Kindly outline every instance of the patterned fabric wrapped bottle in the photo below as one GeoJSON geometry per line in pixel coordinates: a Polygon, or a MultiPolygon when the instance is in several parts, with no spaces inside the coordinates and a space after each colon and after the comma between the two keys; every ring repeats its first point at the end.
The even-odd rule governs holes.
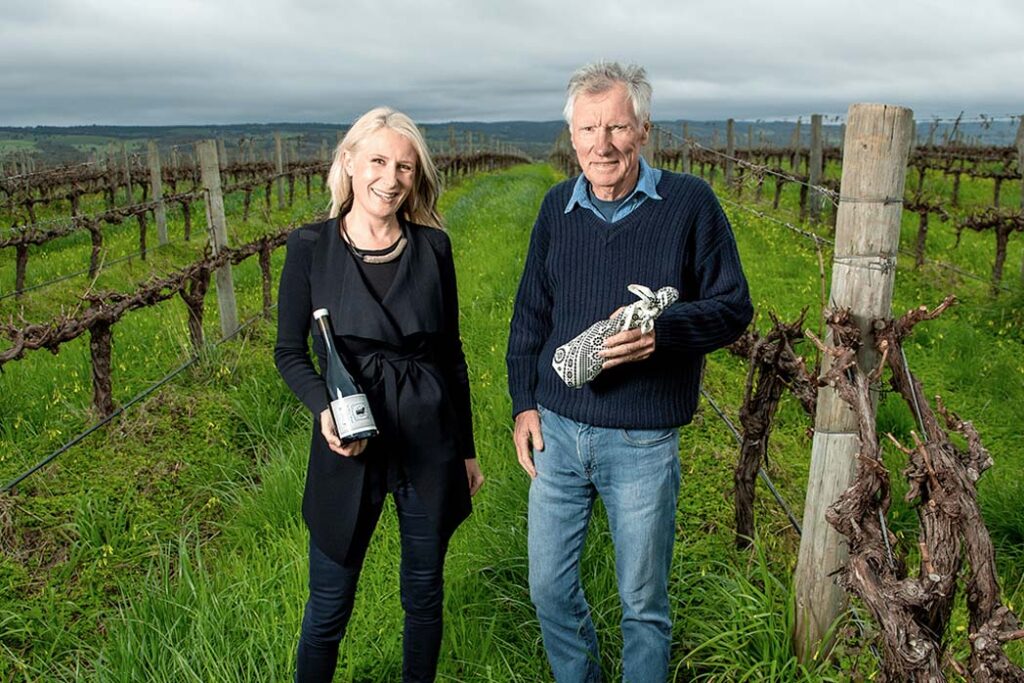
{"type": "Polygon", "coordinates": [[[602,371],[604,359],[597,355],[606,339],[622,331],[638,328],[645,334],[653,329],[655,320],[664,310],[678,299],[678,291],[672,287],[663,287],[656,292],[643,285],[631,284],[627,289],[640,299],[628,305],[611,318],[598,321],[573,339],[557,348],[552,359],[552,367],[558,375],[569,387],[578,389],[596,377],[602,371]]]}

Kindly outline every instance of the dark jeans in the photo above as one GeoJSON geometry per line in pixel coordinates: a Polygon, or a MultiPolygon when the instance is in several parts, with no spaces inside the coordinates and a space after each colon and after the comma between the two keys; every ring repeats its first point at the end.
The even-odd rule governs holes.
{"type": "MultiPolygon", "coordinates": [[[[397,509],[401,540],[400,591],[405,617],[403,637],[403,682],[434,681],[442,635],[443,569],[448,540],[439,535],[411,484],[403,480],[393,493],[397,509]]],[[[333,678],[340,643],[352,612],[357,582],[369,541],[380,515],[381,505],[369,505],[365,500],[347,565],[340,565],[322,552],[311,540],[309,567],[309,599],[305,608],[298,651],[296,677],[297,683],[329,683],[333,678]]]]}

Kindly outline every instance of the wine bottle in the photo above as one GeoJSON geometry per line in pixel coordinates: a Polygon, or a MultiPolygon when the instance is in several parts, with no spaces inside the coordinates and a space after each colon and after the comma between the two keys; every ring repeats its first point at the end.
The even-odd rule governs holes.
{"type": "Polygon", "coordinates": [[[314,311],[313,316],[317,322],[326,347],[326,367],[323,372],[330,399],[330,408],[336,431],[343,444],[371,437],[377,435],[378,431],[366,397],[344,365],[334,343],[334,338],[327,309],[322,308],[314,311]]]}

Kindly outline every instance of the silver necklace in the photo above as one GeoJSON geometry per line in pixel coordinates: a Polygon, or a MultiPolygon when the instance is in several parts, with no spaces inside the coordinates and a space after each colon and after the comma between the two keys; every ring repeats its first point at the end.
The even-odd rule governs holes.
{"type": "Polygon", "coordinates": [[[347,226],[344,216],[341,220],[341,227],[342,235],[346,244],[354,255],[365,263],[372,264],[379,264],[391,262],[399,258],[407,246],[407,240],[403,232],[398,239],[389,249],[386,253],[380,254],[367,253],[355,246],[347,231],[347,226]]]}

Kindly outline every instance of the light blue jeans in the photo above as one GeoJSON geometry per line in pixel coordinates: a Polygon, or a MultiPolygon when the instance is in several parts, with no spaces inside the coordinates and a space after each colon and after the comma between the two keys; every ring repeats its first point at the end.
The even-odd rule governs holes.
{"type": "Polygon", "coordinates": [[[599,494],[607,511],[615,551],[618,588],[622,609],[623,679],[629,683],[663,683],[667,679],[671,640],[671,626],[667,585],[674,541],[675,517],[680,481],[677,428],[630,430],[589,426],[539,407],[545,450],[533,453],[537,476],[530,485],[528,536],[530,594],[540,622],[545,648],[555,679],[560,683],[589,683],[601,680],[596,634],[580,581],[580,560],[594,500],[599,494]]]}

